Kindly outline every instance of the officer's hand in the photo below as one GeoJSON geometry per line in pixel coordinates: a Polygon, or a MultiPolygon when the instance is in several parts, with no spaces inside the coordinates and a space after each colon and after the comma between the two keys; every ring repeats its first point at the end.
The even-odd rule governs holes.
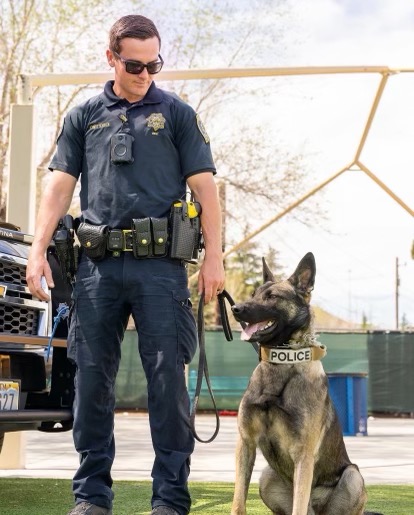
{"type": "Polygon", "coordinates": [[[34,296],[44,301],[49,301],[50,297],[42,286],[42,278],[44,278],[48,287],[53,289],[54,285],[51,269],[49,263],[44,255],[36,255],[34,254],[29,257],[26,273],[26,279],[29,290],[34,296]]]}
{"type": "Polygon", "coordinates": [[[224,287],[225,276],[223,262],[221,254],[216,256],[206,255],[200,269],[198,280],[198,291],[200,295],[204,291],[205,304],[209,302],[220,293],[223,291],[224,287]]]}

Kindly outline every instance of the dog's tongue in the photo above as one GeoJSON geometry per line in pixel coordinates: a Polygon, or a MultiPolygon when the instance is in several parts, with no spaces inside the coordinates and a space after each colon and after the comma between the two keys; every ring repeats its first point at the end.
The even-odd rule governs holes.
{"type": "Polygon", "coordinates": [[[241,340],[248,341],[249,341],[252,335],[266,325],[266,323],[257,323],[255,324],[246,324],[241,333],[241,340]]]}

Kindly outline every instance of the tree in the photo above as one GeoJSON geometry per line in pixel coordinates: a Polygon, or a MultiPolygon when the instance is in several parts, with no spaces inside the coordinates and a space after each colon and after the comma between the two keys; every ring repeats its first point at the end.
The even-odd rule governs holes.
{"type": "MultiPolygon", "coordinates": [[[[214,135],[212,139],[215,162],[226,191],[225,211],[227,244],[239,240],[246,224],[251,222],[254,213],[255,225],[268,220],[270,216],[281,211],[305,192],[309,183],[309,176],[303,156],[291,155],[278,144],[278,136],[270,127],[261,125],[260,116],[255,119],[240,110],[240,106],[256,102],[265,107],[268,88],[277,89],[274,79],[259,81],[255,79],[210,79],[197,82],[175,82],[167,85],[194,106],[214,135]]],[[[241,7],[237,9],[234,1],[213,1],[203,8],[203,2],[193,1],[174,15],[180,16],[180,23],[169,23],[169,28],[164,27],[172,40],[168,62],[175,62],[176,67],[200,68],[215,65],[222,67],[275,66],[279,57],[283,54],[284,36],[289,28],[285,23],[289,18],[289,2],[282,0],[238,2],[241,7]],[[185,35],[180,28],[184,25],[189,29],[185,35]],[[228,12],[235,13],[229,18],[228,12]]],[[[310,224],[321,215],[321,209],[315,199],[300,206],[295,212],[302,222],[310,224]]]]}
{"type": "Polygon", "coordinates": [[[369,321],[367,315],[363,311],[362,318],[361,329],[364,330],[368,330],[372,328],[372,324],[369,321]]]}
{"type": "Polygon", "coordinates": [[[410,323],[406,314],[407,313],[403,313],[401,320],[400,326],[402,331],[406,330],[410,328],[410,323]]]}
{"type": "MultiPolygon", "coordinates": [[[[9,121],[11,105],[17,102],[19,75],[24,74],[51,73],[72,70],[81,67],[81,63],[96,62],[96,46],[87,44],[94,26],[102,26],[106,20],[108,0],[91,0],[86,3],[78,0],[3,0],[0,4],[0,219],[4,219],[6,202],[5,196],[7,160],[7,153],[9,142],[9,121]],[[89,14],[93,11],[93,17],[89,14]]],[[[43,104],[40,115],[47,123],[41,123],[43,137],[38,139],[47,142],[41,149],[42,154],[38,161],[41,169],[49,159],[64,114],[84,87],[74,87],[69,91],[62,88],[48,89],[46,108],[43,104]]],[[[35,96],[44,92],[34,91],[35,96]]]]}
{"type": "MultiPolygon", "coordinates": [[[[260,256],[260,247],[258,243],[253,241],[249,241],[242,250],[237,251],[226,260],[226,289],[230,294],[236,303],[241,302],[252,296],[253,293],[263,282],[262,256],[260,256]]],[[[283,270],[277,261],[278,251],[273,248],[268,248],[263,256],[265,259],[276,280],[281,279],[283,270]]],[[[220,325],[220,315],[216,301],[213,302],[206,306],[204,312],[205,324],[211,328],[220,325]]],[[[196,282],[190,284],[191,298],[194,299],[198,298],[196,282]]],[[[231,315],[229,319],[231,326],[235,329],[240,327],[231,315]]],[[[196,271],[196,265],[189,265],[189,276],[196,271]]],[[[193,305],[193,314],[197,314],[198,305],[193,305]]],[[[246,235],[250,229],[247,226],[246,235]]]]}
{"type": "MultiPolygon", "coordinates": [[[[209,124],[214,134],[213,151],[220,175],[227,187],[227,230],[229,242],[235,241],[253,212],[255,221],[260,222],[268,214],[284,208],[290,200],[295,198],[306,189],[306,168],[300,156],[291,156],[278,148],[268,128],[261,127],[259,122],[240,119],[237,107],[248,98],[259,98],[262,103],[266,90],[266,84],[259,88],[254,80],[202,80],[197,82],[185,81],[166,85],[189,101],[209,124]]],[[[3,193],[0,200],[0,220],[5,218],[6,155],[8,143],[10,105],[16,101],[18,76],[22,74],[83,70],[98,71],[106,68],[105,55],[107,32],[112,22],[124,13],[119,11],[119,4],[111,0],[91,0],[86,3],[76,0],[5,0],[0,5],[0,75],[1,79],[0,92],[0,189],[3,193]]],[[[162,52],[169,67],[248,66],[276,64],[274,56],[283,54],[283,34],[288,30],[283,21],[288,9],[287,0],[218,1],[190,0],[184,3],[172,0],[167,11],[164,4],[147,1],[131,1],[125,8],[129,12],[144,12],[157,21],[163,40],[162,52]],[[261,17],[254,15],[260,9],[261,17]]],[[[92,87],[65,86],[44,88],[34,92],[42,134],[38,138],[39,146],[37,158],[39,181],[42,180],[51,157],[63,116],[72,105],[98,90],[92,87]]],[[[307,203],[295,212],[305,220],[318,209],[315,204],[307,203]]]]}

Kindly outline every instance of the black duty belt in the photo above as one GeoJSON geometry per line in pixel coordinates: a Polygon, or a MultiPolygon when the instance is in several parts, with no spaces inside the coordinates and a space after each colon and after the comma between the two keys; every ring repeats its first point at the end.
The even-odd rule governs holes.
{"type": "Polygon", "coordinates": [[[161,257],[166,256],[167,252],[168,232],[168,218],[149,218],[133,219],[133,229],[112,229],[108,231],[107,240],[107,249],[116,255],[122,251],[133,251],[136,258],[155,257],[161,257]]]}
{"type": "Polygon", "coordinates": [[[167,256],[168,252],[169,235],[168,226],[168,218],[162,218],[149,217],[140,219],[133,219],[132,224],[130,229],[112,229],[105,225],[98,226],[85,222],[80,223],[77,230],[77,236],[87,256],[97,260],[103,259],[108,251],[115,256],[119,256],[121,252],[132,251],[135,258],[162,257],[167,256]]]}
{"type": "Polygon", "coordinates": [[[134,257],[138,259],[147,258],[159,258],[168,256],[171,258],[189,262],[197,262],[202,243],[199,217],[190,218],[190,216],[177,214],[178,208],[174,207],[173,216],[160,218],[149,217],[132,220],[130,229],[113,229],[106,225],[96,225],[85,222],[80,222],[76,231],[79,241],[87,256],[96,260],[103,259],[107,253],[111,252],[113,256],[120,256],[121,252],[129,251],[133,252],[134,257]]]}

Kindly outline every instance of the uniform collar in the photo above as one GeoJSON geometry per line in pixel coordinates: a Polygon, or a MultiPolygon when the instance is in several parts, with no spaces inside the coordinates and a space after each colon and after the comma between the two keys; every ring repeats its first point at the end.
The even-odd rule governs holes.
{"type": "MultiPolygon", "coordinates": [[[[103,102],[106,107],[110,107],[118,103],[126,101],[115,94],[113,90],[114,81],[113,80],[106,82],[103,93],[101,95],[103,102]]],[[[162,102],[162,94],[161,90],[157,88],[154,82],[152,82],[144,98],[140,101],[134,105],[154,104],[162,102]]]]}

